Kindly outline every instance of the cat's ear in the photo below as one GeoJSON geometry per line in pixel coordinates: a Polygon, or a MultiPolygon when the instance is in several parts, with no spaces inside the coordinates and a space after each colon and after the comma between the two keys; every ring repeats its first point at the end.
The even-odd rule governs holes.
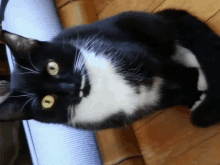
{"type": "Polygon", "coordinates": [[[28,98],[24,97],[15,96],[14,93],[7,93],[6,95],[2,96],[0,96],[0,122],[5,122],[9,121],[22,120],[31,119],[32,117],[30,110],[30,106],[27,105],[25,105],[29,103],[26,101],[30,101],[28,98]]]}
{"type": "Polygon", "coordinates": [[[2,30],[1,34],[2,32],[3,39],[5,43],[10,49],[15,57],[16,58],[27,58],[24,56],[28,53],[31,53],[33,51],[37,48],[39,47],[39,41],[33,39],[27,38],[24,37],[13,33],[7,32],[9,31],[2,30]]]}

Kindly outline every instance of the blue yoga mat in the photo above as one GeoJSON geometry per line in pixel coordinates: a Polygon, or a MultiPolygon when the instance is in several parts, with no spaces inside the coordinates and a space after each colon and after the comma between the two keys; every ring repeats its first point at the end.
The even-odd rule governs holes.
{"type": "MultiPolygon", "coordinates": [[[[97,144],[96,138],[94,133],[89,131],[80,130],[68,127],[61,125],[47,124],[38,122],[34,120],[27,121],[23,121],[23,123],[29,146],[33,163],[35,165],[101,165],[102,161],[97,144]]],[[[62,26],[59,19],[57,14],[55,5],[53,0],[0,0],[1,4],[1,9],[0,13],[2,19],[4,14],[4,19],[2,23],[3,29],[23,36],[45,41],[49,41],[62,30],[62,26]],[[3,13],[4,3],[8,1],[4,12],[3,13]]],[[[6,47],[7,51],[7,54],[11,71],[13,71],[13,56],[10,51],[8,47],[6,47]]]]}

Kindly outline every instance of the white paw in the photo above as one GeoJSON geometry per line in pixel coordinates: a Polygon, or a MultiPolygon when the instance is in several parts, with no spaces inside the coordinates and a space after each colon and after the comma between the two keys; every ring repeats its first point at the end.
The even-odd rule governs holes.
{"type": "Polygon", "coordinates": [[[206,94],[204,93],[200,96],[200,100],[196,101],[190,110],[190,111],[194,111],[204,100],[206,98],[206,94]]]}

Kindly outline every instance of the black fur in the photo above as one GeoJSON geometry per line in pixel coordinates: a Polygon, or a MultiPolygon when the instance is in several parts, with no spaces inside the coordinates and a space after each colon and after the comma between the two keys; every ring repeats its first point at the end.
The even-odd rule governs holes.
{"type": "MultiPolygon", "coordinates": [[[[193,112],[192,117],[193,123],[199,126],[207,126],[220,121],[220,112],[217,107],[219,85],[219,79],[214,72],[219,69],[218,63],[219,41],[219,37],[213,32],[203,23],[184,11],[167,10],[154,14],[142,12],[126,12],[94,23],[89,25],[78,26],[64,30],[50,42],[43,42],[24,38],[20,36],[15,40],[10,38],[11,34],[3,30],[5,41],[12,51],[16,61],[20,65],[15,65],[15,70],[11,76],[11,93],[7,100],[0,105],[1,114],[0,119],[4,121],[23,119],[35,119],[44,122],[61,123],[66,124],[69,116],[67,112],[67,108],[70,103],[78,104],[81,100],[78,96],[80,83],[82,78],[79,72],[73,73],[73,65],[75,58],[79,51],[78,46],[88,43],[87,47],[92,46],[96,53],[105,51],[106,54],[111,54],[111,59],[121,61],[124,63],[117,72],[124,75],[124,77],[132,86],[136,86],[138,92],[138,88],[141,84],[151,87],[154,82],[152,78],[156,76],[163,78],[165,82],[161,90],[161,102],[156,106],[151,106],[149,110],[141,109],[137,110],[136,114],[128,116],[122,112],[114,114],[102,122],[94,123],[79,123],[75,125],[77,128],[92,129],[100,129],[124,126],[145,116],[154,111],[177,105],[185,105],[191,107],[199,98],[201,92],[197,91],[198,73],[197,68],[188,68],[171,60],[171,56],[175,54],[175,45],[177,41],[183,46],[191,50],[197,57],[207,77],[209,85],[208,97],[202,105],[193,112]],[[61,69],[58,77],[49,76],[46,70],[46,65],[51,59],[59,64],[61,69]],[[50,94],[56,98],[56,102],[52,109],[48,111],[42,109],[41,105],[41,101],[44,96],[50,94]],[[34,69],[33,65],[39,70],[40,74],[18,74],[28,71],[20,66],[23,66],[34,69]],[[33,96],[15,97],[12,96],[24,95],[28,93],[34,94],[34,99],[29,102],[26,102],[33,96]],[[138,79],[135,74],[142,75],[142,79],[138,79]],[[87,42],[95,38],[96,43],[87,42]],[[16,45],[18,42],[23,43],[20,47],[16,45]],[[132,71],[141,65],[137,72],[132,71]],[[123,74],[125,72],[129,72],[129,75],[123,74]]],[[[90,89],[89,76],[86,79],[85,98],[89,95],[90,89]]]]}
{"type": "Polygon", "coordinates": [[[178,40],[180,44],[192,51],[196,56],[204,72],[207,79],[209,85],[209,89],[206,93],[208,97],[204,101],[197,110],[192,113],[192,121],[195,125],[203,127],[208,127],[206,126],[212,125],[220,121],[220,112],[218,104],[220,100],[219,90],[220,92],[220,77],[218,76],[218,72],[220,69],[219,60],[220,62],[220,39],[218,35],[214,32],[204,23],[203,23],[195,17],[192,16],[185,11],[170,10],[166,10],[159,13],[164,18],[167,20],[175,23],[176,35],[178,40]]]}

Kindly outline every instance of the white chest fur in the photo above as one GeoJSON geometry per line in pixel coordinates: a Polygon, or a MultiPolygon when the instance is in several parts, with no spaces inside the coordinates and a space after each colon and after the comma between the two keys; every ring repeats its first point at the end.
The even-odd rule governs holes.
{"type": "Polygon", "coordinates": [[[142,107],[146,105],[152,106],[156,105],[160,98],[159,93],[160,87],[164,81],[160,78],[156,77],[154,79],[154,84],[152,88],[148,88],[145,86],[140,86],[140,94],[136,94],[136,88],[128,84],[126,80],[124,80],[122,76],[116,73],[115,68],[107,59],[100,57],[102,56],[97,57],[94,53],[83,50],[81,51],[85,58],[85,63],[88,73],[91,86],[90,94],[86,97],[82,98],[81,102],[74,108],[74,117],[71,122],[73,123],[80,122],[99,122],[119,112],[123,112],[128,115],[130,115],[134,113],[136,109],[142,107]]]}

